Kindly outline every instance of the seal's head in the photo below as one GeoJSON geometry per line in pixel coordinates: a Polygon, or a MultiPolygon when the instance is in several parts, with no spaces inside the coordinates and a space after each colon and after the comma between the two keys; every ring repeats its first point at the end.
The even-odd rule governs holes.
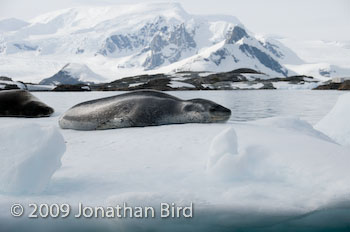
{"type": "Polygon", "coordinates": [[[50,107],[38,99],[29,92],[25,90],[4,90],[0,92],[0,117],[27,117],[31,118],[42,117],[48,117],[53,114],[54,110],[50,107]]]}
{"type": "Polygon", "coordinates": [[[37,101],[33,100],[35,101],[30,101],[23,105],[23,110],[22,108],[23,114],[27,117],[47,117],[51,116],[54,112],[53,108],[50,107],[43,103],[39,101],[37,101]]]}
{"type": "Polygon", "coordinates": [[[185,104],[183,108],[184,111],[191,115],[191,117],[194,121],[199,122],[213,123],[214,122],[225,122],[230,118],[231,114],[231,110],[211,101],[203,99],[193,99],[185,102],[185,104]]]}

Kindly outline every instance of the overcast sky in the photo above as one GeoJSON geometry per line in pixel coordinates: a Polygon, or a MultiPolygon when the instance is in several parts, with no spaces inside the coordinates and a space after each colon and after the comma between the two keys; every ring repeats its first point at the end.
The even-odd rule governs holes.
{"type": "MultiPolygon", "coordinates": [[[[306,39],[316,39],[329,40],[350,41],[350,0],[178,0],[175,2],[180,2],[185,10],[191,14],[221,14],[234,15],[250,30],[256,33],[277,35],[285,37],[296,37],[306,39]]],[[[40,14],[59,9],[87,5],[107,5],[125,3],[147,2],[138,0],[29,0],[0,0],[0,19],[12,17],[28,20],[40,14]]]]}

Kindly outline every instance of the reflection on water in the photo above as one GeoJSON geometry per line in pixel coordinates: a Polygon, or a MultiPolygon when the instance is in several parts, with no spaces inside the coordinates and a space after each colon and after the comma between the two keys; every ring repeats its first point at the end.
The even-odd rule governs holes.
{"type": "Polygon", "coordinates": [[[323,91],[301,90],[259,90],[247,91],[241,90],[243,91],[190,91],[172,92],[170,93],[184,99],[197,98],[206,98],[221,104],[231,109],[232,113],[230,120],[234,122],[241,121],[247,121],[270,117],[277,116],[296,116],[309,122],[312,124],[316,123],[331,110],[336,102],[339,95],[344,94],[344,92],[338,91],[323,91]]]}

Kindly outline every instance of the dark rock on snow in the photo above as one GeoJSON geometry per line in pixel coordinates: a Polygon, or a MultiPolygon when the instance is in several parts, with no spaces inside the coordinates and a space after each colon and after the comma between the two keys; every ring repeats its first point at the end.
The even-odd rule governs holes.
{"type": "Polygon", "coordinates": [[[52,91],[58,92],[67,91],[91,91],[91,88],[89,86],[81,84],[76,84],[78,85],[60,85],[54,88],[52,91]]]}

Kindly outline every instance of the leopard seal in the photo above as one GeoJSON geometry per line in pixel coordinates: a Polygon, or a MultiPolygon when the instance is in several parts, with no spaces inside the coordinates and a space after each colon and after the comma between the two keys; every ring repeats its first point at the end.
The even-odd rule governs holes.
{"type": "Polygon", "coordinates": [[[74,106],[67,111],[59,120],[59,126],[63,129],[86,130],[96,130],[111,129],[131,127],[137,127],[154,126],[172,124],[197,123],[205,123],[224,122],[228,120],[231,114],[230,110],[209,100],[201,99],[183,100],[162,92],[150,90],[140,90],[105,98],[84,102],[74,106]]]}
{"type": "Polygon", "coordinates": [[[48,117],[54,113],[54,109],[50,107],[41,101],[29,92],[25,90],[2,90],[0,93],[0,117],[25,117],[29,118],[48,117]]]}

